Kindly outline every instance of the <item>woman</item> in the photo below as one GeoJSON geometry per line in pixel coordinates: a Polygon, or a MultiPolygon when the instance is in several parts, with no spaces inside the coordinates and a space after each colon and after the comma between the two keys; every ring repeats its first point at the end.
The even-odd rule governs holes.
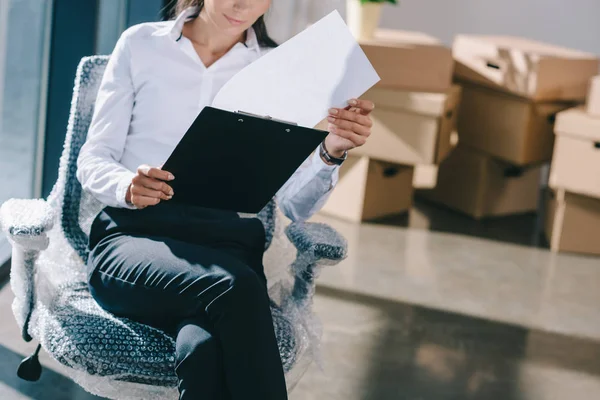
{"type": "MultiPolygon", "coordinates": [[[[276,45],[267,35],[263,16],[270,6],[270,0],[178,0],[178,17],[173,21],[143,24],[130,28],[120,38],[108,64],[101,84],[87,141],[79,155],[77,176],[84,188],[107,206],[95,219],[90,232],[89,287],[96,301],[108,311],[173,333],[176,338],[176,369],[180,399],[287,399],[286,385],[273,327],[262,262],[265,239],[264,228],[257,218],[240,218],[236,213],[180,205],[168,202],[176,195],[168,183],[177,177],[160,168],[203,107],[208,105],[224,83],[240,70],[276,45]]],[[[293,220],[307,219],[322,206],[337,181],[337,169],[346,151],[363,144],[370,133],[372,103],[353,99],[346,109],[330,109],[330,133],[319,150],[305,162],[276,195],[284,213],[293,220]]]]}

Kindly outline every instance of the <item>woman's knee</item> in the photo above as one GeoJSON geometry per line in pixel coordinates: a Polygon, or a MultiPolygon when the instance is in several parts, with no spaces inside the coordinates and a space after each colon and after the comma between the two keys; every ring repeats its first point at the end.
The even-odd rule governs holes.
{"type": "Polygon", "coordinates": [[[213,335],[199,325],[190,323],[179,328],[176,340],[176,371],[180,374],[182,368],[192,368],[205,366],[213,368],[221,362],[222,358],[221,350],[218,342],[213,335]]]}

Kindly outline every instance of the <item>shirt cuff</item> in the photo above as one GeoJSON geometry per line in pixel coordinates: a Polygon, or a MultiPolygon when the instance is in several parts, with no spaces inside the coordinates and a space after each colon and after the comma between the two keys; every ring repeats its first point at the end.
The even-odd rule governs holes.
{"type": "Polygon", "coordinates": [[[135,176],[134,172],[123,173],[118,182],[116,190],[116,199],[118,206],[122,208],[133,209],[137,209],[134,205],[127,203],[126,198],[127,192],[132,181],[135,176]]]}
{"type": "Polygon", "coordinates": [[[312,161],[312,168],[316,176],[320,177],[324,181],[328,182],[329,191],[334,188],[337,183],[339,175],[339,165],[330,165],[325,162],[321,157],[318,151],[313,154],[312,161]]]}

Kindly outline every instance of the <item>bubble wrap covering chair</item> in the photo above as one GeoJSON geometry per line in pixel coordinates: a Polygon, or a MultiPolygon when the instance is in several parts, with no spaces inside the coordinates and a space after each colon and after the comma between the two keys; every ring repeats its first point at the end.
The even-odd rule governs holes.
{"type": "MultiPolygon", "coordinates": [[[[89,392],[109,398],[128,399],[158,399],[177,398],[176,377],[174,370],[174,338],[161,331],[128,319],[118,318],[102,309],[90,295],[86,282],[85,263],[88,257],[87,242],[91,223],[103,206],[83,190],[76,178],[76,162],[80,149],[86,138],[97,92],[108,58],[104,56],[85,57],[78,66],[67,133],[57,182],[47,200],[9,200],[0,207],[0,223],[13,247],[10,283],[15,296],[12,306],[14,315],[26,342],[35,339],[64,369],[71,378],[89,392]]],[[[257,215],[264,224],[267,235],[265,262],[267,271],[273,267],[284,272],[274,283],[270,277],[269,290],[272,301],[272,315],[288,386],[291,390],[314,358],[319,340],[318,324],[311,311],[315,280],[321,266],[337,263],[346,256],[347,245],[344,239],[328,225],[309,223],[293,223],[286,226],[276,222],[280,215],[273,201],[257,215]]]]}

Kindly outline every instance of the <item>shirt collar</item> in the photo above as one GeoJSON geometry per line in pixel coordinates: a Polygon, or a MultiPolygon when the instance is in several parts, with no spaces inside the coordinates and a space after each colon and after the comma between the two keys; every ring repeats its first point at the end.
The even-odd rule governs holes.
{"type": "MultiPolygon", "coordinates": [[[[177,41],[181,39],[183,27],[186,22],[194,18],[199,14],[199,7],[189,7],[180,13],[175,20],[169,21],[166,26],[155,32],[155,36],[169,36],[172,40],[177,41]]],[[[247,31],[245,45],[249,49],[260,52],[260,48],[255,30],[251,26],[247,31]]]]}

